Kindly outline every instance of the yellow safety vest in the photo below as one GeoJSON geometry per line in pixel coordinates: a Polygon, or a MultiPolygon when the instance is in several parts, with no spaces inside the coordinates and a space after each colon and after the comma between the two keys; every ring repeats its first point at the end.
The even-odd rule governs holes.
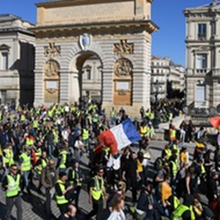
{"type": "Polygon", "coordinates": [[[16,180],[9,174],[7,175],[8,183],[6,193],[6,197],[12,197],[17,196],[20,191],[20,181],[21,177],[19,173],[18,175],[17,173],[16,180]]]}
{"type": "Polygon", "coordinates": [[[172,154],[172,151],[169,149],[165,149],[165,153],[168,155],[168,159],[172,154]]]}
{"type": "Polygon", "coordinates": [[[37,173],[40,174],[41,174],[43,167],[44,169],[47,165],[48,159],[47,158],[43,159],[42,157],[41,164],[39,164],[36,168],[37,173]]]}
{"type": "Polygon", "coordinates": [[[203,174],[207,173],[206,172],[204,165],[202,163],[201,168],[201,173],[203,174]]]}
{"type": "Polygon", "coordinates": [[[98,200],[100,199],[103,194],[104,181],[102,177],[101,180],[101,185],[100,187],[99,181],[97,176],[96,176],[93,178],[95,182],[94,188],[93,186],[92,191],[92,195],[93,199],[98,200]]]}
{"type": "Polygon", "coordinates": [[[31,157],[26,154],[27,153],[22,153],[20,156],[21,159],[22,157],[23,161],[21,164],[21,170],[24,171],[30,171],[31,169],[31,157]]]}
{"type": "Polygon", "coordinates": [[[20,121],[23,122],[24,122],[26,118],[25,119],[25,115],[22,114],[20,118],[20,121]]]}
{"type": "Polygon", "coordinates": [[[174,210],[178,208],[177,207],[180,205],[180,201],[175,195],[174,197],[174,202],[173,207],[174,205],[174,210]]]}
{"type": "Polygon", "coordinates": [[[185,211],[189,210],[189,207],[186,206],[182,204],[180,204],[177,208],[172,214],[171,216],[171,220],[178,220],[182,219],[182,216],[185,211]]]}
{"type": "Polygon", "coordinates": [[[174,161],[170,161],[171,164],[172,162],[173,167],[172,165],[173,171],[172,169],[173,175],[175,177],[178,171],[178,168],[175,162],[174,161]]]}
{"type": "Polygon", "coordinates": [[[143,127],[142,125],[140,128],[140,136],[142,137],[146,137],[148,134],[148,127],[146,126],[143,127]]]}
{"type": "Polygon", "coordinates": [[[177,154],[179,155],[180,151],[179,147],[175,144],[173,144],[173,150],[177,150],[177,154]]]}
{"type": "MultiPolygon", "coordinates": [[[[65,195],[58,196],[57,193],[55,197],[56,199],[56,203],[59,205],[65,204],[69,202],[70,201],[66,200],[65,195]]],[[[58,185],[59,184],[61,191],[62,192],[66,191],[65,190],[65,185],[61,180],[57,180],[58,185]]]]}
{"type": "Polygon", "coordinates": [[[38,160],[42,154],[42,149],[40,147],[36,149],[38,150],[35,152],[36,159],[38,160]]]}
{"type": "Polygon", "coordinates": [[[110,115],[113,119],[114,116],[115,118],[116,112],[115,108],[113,111],[112,109],[110,115]]]}
{"type": "Polygon", "coordinates": [[[9,165],[9,168],[13,163],[14,165],[14,158],[13,160],[14,156],[13,151],[8,149],[4,149],[5,156],[4,157],[4,162],[9,165]]]}
{"type": "Polygon", "coordinates": [[[63,151],[61,151],[60,154],[62,158],[61,157],[61,161],[59,167],[61,169],[65,169],[66,167],[67,156],[68,152],[65,150],[63,151]]]}
{"type": "MultiPolygon", "coordinates": [[[[76,172],[73,168],[72,171],[72,179],[79,179],[79,175],[78,172],[76,172]]],[[[82,186],[82,183],[81,182],[77,182],[77,186],[82,186]]],[[[70,180],[70,184],[73,184],[75,182],[71,181],[70,180]]]]}
{"type": "Polygon", "coordinates": [[[175,140],[176,138],[176,131],[177,130],[173,129],[172,128],[170,138],[171,140],[175,140]]]}
{"type": "Polygon", "coordinates": [[[25,144],[26,148],[28,146],[30,146],[34,144],[34,140],[33,140],[30,138],[26,138],[25,144]]]}
{"type": "Polygon", "coordinates": [[[33,122],[33,128],[36,128],[34,129],[38,128],[38,122],[39,121],[35,120],[33,122]]]}
{"type": "Polygon", "coordinates": [[[89,131],[87,129],[83,129],[82,140],[88,140],[89,136],[89,131]]]}

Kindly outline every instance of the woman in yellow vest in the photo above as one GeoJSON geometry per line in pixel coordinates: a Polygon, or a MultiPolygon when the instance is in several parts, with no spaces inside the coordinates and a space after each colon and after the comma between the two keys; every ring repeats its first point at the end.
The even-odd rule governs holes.
{"type": "Polygon", "coordinates": [[[65,172],[60,172],[59,174],[59,178],[56,183],[55,186],[55,197],[57,205],[62,215],[63,214],[67,211],[67,208],[70,202],[69,201],[66,197],[68,192],[73,189],[73,185],[71,185],[67,187],[67,176],[65,172]]]}

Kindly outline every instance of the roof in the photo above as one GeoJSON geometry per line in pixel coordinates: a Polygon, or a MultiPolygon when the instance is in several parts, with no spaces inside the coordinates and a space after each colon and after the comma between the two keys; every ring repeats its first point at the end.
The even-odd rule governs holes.
{"type": "Polygon", "coordinates": [[[11,21],[18,20],[16,19],[20,19],[22,18],[11,14],[0,14],[0,22],[11,21]]]}
{"type": "Polygon", "coordinates": [[[220,2],[212,2],[212,3],[200,6],[196,7],[186,8],[185,11],[190,10],[197,10],[204,9],[205,10],[211,8],[216,8],[214,7],[219,8],[220,4],[220,2]]]}

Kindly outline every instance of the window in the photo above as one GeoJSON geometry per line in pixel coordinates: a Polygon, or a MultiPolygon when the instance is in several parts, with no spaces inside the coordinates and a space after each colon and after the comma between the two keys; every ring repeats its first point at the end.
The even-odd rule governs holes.
{"type": "Polygon", "coordinates": [[[83,79],[86,80],[91,80],[91,66],[88,65],[84,67],[83,70],[83,79]]]}
{"type": "Polygon", "coordinates": [[[205,39],[206,37],[206,24],[198,24],[198,38],[201,39],[205,39]]]}
{"type": "Polygon", "coordinates": [[[205,85],[201,84],[201,85],[199,84],[197,85],[196,86],[196,90],[195,99],[197,106],[199,106],[203,104],[204,104],[205,100],[205,85]]]}
{"type": "Polygon", "coordinates": [[[8,70],[8,53],[6,52],[2,52],[2,69],[4,70],[8,70]]]}
{"type": "Polygon", "coordinates": [[[196,69],[206,69],[207,67],[207,54],[197,54],[196,57],[196,69]]]}
{"type": "Polygon", "coordinates": [[[89,68],[90,69],[86,69],[86,78],[87,80],[91,80],[91,69],[89,68]]]}

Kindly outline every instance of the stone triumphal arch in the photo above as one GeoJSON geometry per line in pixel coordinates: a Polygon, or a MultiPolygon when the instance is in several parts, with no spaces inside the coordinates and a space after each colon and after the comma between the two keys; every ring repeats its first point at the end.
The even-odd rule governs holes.
{"type": "Polygon", "coordinates": [[[48,105],[57,102],[70,104],[78,101],[80,96],[87,92],[89,84],[94,86],[101,97],[102,105],[108,111],[113,105],[117,108],[123,106],[130,115],[135,115],[142,105],[147,109],[150,105],[150,73],[151,45],[151,35],[153,31],[157,30],[157,26],[151,21],[151,6],[152,0],[57,0],[37,4],[37,21],[36,25],[32,30],[36,36],[36,53],[35,76],[35,105],[47,104],[48,105]],[[92,68],[98,73],[92,83],[90,81],[91,75],[95,74],[92,68]]]}

